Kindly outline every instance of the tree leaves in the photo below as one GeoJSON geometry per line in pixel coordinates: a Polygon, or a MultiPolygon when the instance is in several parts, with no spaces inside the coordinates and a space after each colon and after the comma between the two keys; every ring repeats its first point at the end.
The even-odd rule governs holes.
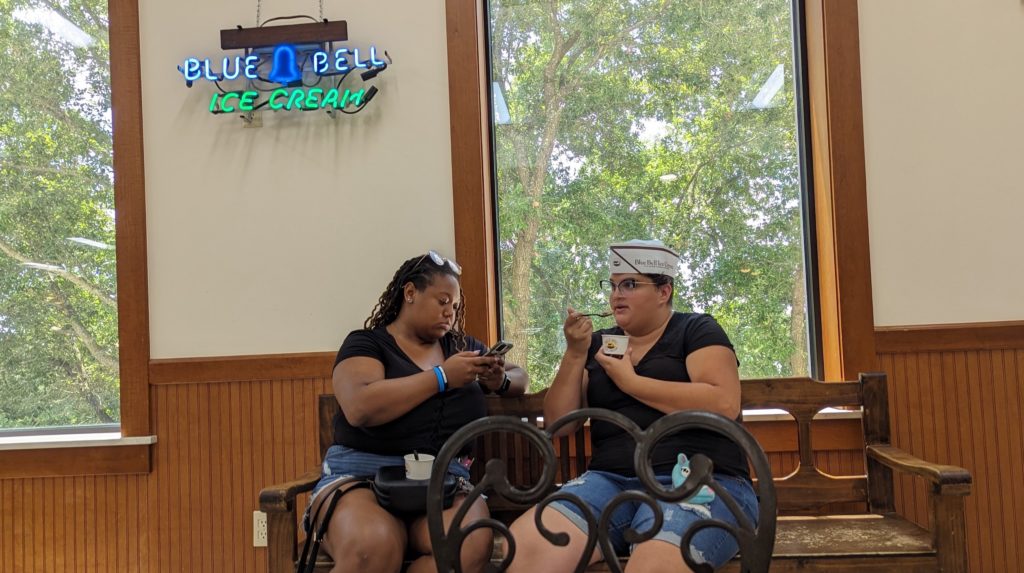
{"type": "Polygon", "coordinates": [[[801,226],[792,74],[766,107],[753,107],[753,99],[778,65],[793,69],[789,3],[781,0],[671,2],[659,0],[491,2],[492,78],[501,85],[512,121],[495,127],[505,337],[517,344],[510,360],[527,365],[535,390],[550,383],[562,353],[561,324],[567,304],[593,312],[606,304],[596,282],[607,276],[606,247],[613,240],[655,237],[681,250],[685,269],[677,281],[677,309],[710,311],[724,324],[735,342],[745,377],[806,373],[801,226]]]}
{"type": "Polygon", "coordinates": [[[6,0],[0,3],[0,69],[6,70],[0,91],[0,393],[0,428],[107,423],[119,420],[115,251],[97,245],[114,246],[111,124],[106,4],[92,0],[74,0],[69,3],[6,0]],[[72,23],[89,40],[85,44],[69,35],[59,19],[72,23]],[[90,246],[71,238],[83,238],[96,242],[90,246]]]}

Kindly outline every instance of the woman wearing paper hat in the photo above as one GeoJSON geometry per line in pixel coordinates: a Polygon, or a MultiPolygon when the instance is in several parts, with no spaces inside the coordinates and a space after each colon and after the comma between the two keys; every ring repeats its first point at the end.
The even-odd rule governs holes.
{"type": "MultiPolygon", "coordinates": [[[[527,386],[526,372],[496,356],[483,356],[488,347],[464,332],[464,300],[460,284],[461,266],[432,252],[406,260],[395,273],[362,329],[349,333],[337,355],[332,383],[342,411],[334,423],[335,444],[326,453],[321,481],[315,486],[307,516],[316,516],[328,493],[349,476],[373,476],[381,466],[403,466],[403,455],[436,454],[447,438],[468,422],[486,415],[485,392],[508,396],[521,395],[527,386]]],[[[351,572],[399,571],[408,549],[421,556],[409,570],[434,570],[425,517],[396,517],[381,507],[371,489],[353,489],[340,498],[330,518],[323,545],[336,562],[334,571],[351,572]]],[[[463,550],[463,571],[481,571],[492,551],[490,530],[480,530],[468,537],[463,550]]],[[[447,470],[465,485],[469,482],[469,457],[454,460],[447,470]]],[[[477,500],[469,510],[467,522],[489,515],[483,500],[477,500]]],[[[445,512],[446,518],[458,508],[462,496],[456,496],[453,507],[445,512]]]]}
{"type": "MultiPolygon", "coordinates": [[[[615,327],[594,332],[591,320],[570,308],[564,326],[567,348],[544,405],[545,419],[554,420],[577,408],[594,407],[615,410],[645,428],[666,413],[697,408],[736,418],[740,412],[740,387],[736,356],[725,332],[710,315],[672,311],[674,279],[680,263],[678,255],[660,242],[635,240],[609,246],[610,279],[601,281],[608,294],[615,327]]],[[[708,517],[736,523],[722,500],[699,496],[678,504],[660,503],[665,522],[654,538],[631,547],[622,536],[627,528],[641,533],[652,528],[654,515],[645,504],[623,504],[616,509],[609,534],[617,553],[630,555],[626,572],[688,571],[680,556],[681,535],[696,521],[708,517]]],[[[673,435],[659,442],[650,460],[661,484],[671,489],[673,475],[688,472],[686,457],[701,453],[713,460],[716,480],[728,490],[755,524],[758,509],[745,457],[735,444],[716,433],[694,430],[673,435]]],[[[644,489],[635,475],[633,456],[636,446],[631,437],[613,424],[592,420],[592,458],[587,472],[561,489],[581,497],[598,517],[612,498],[622,491],[644,489]]],[[[511,528],[518,547],[511,572],[573,571],[585,544],[587,524],[578,507],[558,500],[546,508],[541,518],[548,530],[569,533],[570,543],[560,548],[543,539],[535,526],[533,509],[519,518],[511,528]]],[[[735,540],[724,531],[716,528],[702,530],[693,538],[694,555],[718,568],[739,551],[735,540]]],[[[598,548],[590,562],[603,560],[598,548]]]]}

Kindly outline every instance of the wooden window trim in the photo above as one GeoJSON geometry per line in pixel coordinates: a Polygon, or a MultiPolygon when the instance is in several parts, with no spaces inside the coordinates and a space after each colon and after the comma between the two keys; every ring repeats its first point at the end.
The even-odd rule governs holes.
{"type": "MultiPolygon", "coordinates": [[[[825,380],[856,380],[858,372],[875,370],[876,361],[869,253],[857,0],[808,0],[804,1],[814,191],[823,354],[825,380]]],[[[492,188],[489,90],[486,71],[486,11],[482,0],[446,0],[454,214],[456,256],[463,267],[463,288],[473,296],[467,297],[467,330],[492,342],[497,341],[499,314],[494,233],[495,217],[492,188]]]]}
{"type": "MultiPolygon", "coordinates": [[[[113,130],[113,165],[114,173],[116,252],[119,333],[121,434],[123,438],[148,436],[151,432],[148,369],[150,348],[145,191],[143,148],[138,0],[108,0],[113,130]]],[[[40,445],[38,449],[0,450],[0,467],[18,467],[17,477],[145,473],[151,470],[150,444],[61,448],[60,455],[54,455],[53,446],[40,445]]],[[[0,478],[16,477],[6,472],[0,478]]]]}

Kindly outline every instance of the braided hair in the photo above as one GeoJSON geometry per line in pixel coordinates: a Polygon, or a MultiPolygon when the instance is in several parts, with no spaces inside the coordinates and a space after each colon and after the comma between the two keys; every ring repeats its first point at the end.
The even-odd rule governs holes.
{"type": "MultiPolygon", "coordinates": [[[[386,326],[396,320],[404,302],[404,286],[408,283],[412,282],[417,291],[423,291],[431,284],[435,276],[446,274],[455,277],[458,281],[459,276],[446,264],[438,267],[430,257],[425,255],[408,259],[401,265],[381,295],[371,314],[364,323],[364,328],[368,330],[386,326]]],[[[454,339],[456,351],[463,351],[466,347],[464,327],[465,319],[465,297],[460,285],[460,302],[455,311],[455,319],[451,332],[454,339]]]]}

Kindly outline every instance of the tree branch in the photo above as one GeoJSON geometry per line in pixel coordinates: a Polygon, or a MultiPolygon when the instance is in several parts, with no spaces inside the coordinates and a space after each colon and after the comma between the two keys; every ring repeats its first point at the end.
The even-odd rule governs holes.
{"type": "MultiPolygon", "coordinates": [[[[64,269],[54,266],[54,269],[46,269],[44,271],[64,278],[98,298],[100,302],[116,310],[117,306],[116,299],[110,297],[83,279],[64,269]]],[[[5,242],[0,241],[0,251],[12,258],[23,264],[33,262],[17,252],[5,242]]]]}
{"type": "Polygon", "coordinates": [[[557,45],[562,41],[562,36],[559,21],[557,17],[557,0],[549,0],[549,14],[548,14],[555,40],[555,44],[557,45]]]}
{"type": "Polygon", "coordinates": [[[49,0],[42,0],[42,3],[54,12],[73,24],[83,32],[90,36],[95,42],[102,42],[103,39],[96,35],[87,31],[75,21],[72,15],[65,11],[63,7],[49,0]]]}
{"type": "Polygon", "coordinates": [[[112,358],[105,350],[101,348],[94,338],[78,320],[75,312],[59,289],[53,287],[53,291],[63,312],[67,318],[75,334],[87,349],[89,353],[100,365],[108,370],[114,375],[119,374],[119,365],[116,359],[112,358]]]}
{"type": "Polygon", "coordinates": [[[74,371],[69,368],[65,368],[70,378],[72,378],[72,385],[77,391],[80,397],[91,407],[93,411],[102,423],[112,423],[116,422],[112,417],[108,415],[98,395],[91,389],[90,380],[88,376],[82,367],[82,357],[78,347],[73,347],[77,360],[74,364],[74,371]]]}

